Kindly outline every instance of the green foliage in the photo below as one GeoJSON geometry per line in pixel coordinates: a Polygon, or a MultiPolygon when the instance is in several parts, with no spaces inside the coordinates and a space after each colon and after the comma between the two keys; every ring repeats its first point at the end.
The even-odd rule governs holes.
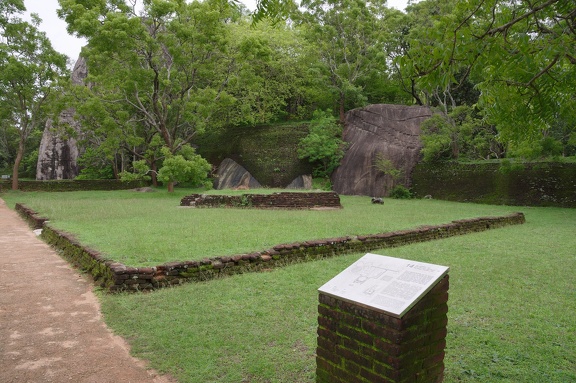
{"type": "Polygon", "coordinates": [[[408,199],[412,198],[412,194],[409,189],[402,185],[397,185],[392,188],[392,189],[389,194],[389,197],[396,199],[408,199]]]}
{"type": "Polygon", "coordinates": [[[576,44],[576,34],[572,24],[573,2],[559,1],[542,2],[535,4],[529,1],[517,1],[504,3],[492,0],[480,3],[448,0],[438,1],[424,1],[409,7],[407,12],[426,15],[422,23],[410,31],[410,48],[407,55],[400,59],[402,66],[424,92],[446,100],[445,105],[455,105],[451,92],[470,79],[481,93],[478,104],[487,123],[496,125],[502,142],[538,141],[561,121],[566,121],[573,131],[576,120],[576,111],[573,107],[573,85],[576,81],[576,60],[573,48],[576,44]]]}
{"type": "Polygon", "coordinates": [[[503,159],[500,164],[499,171],[500,172],[504,174],[509,174],[515,171],[520,171],[524,169],[525,167],[523,163],[521,162],[513,161],[509,159],[503,159]]]}
{"type": "Polygon", "coordinates": [[[403,174],[402,170],[395,167],[391,160],[386,158],[382,153],[378,153],[374,162],[374,167],[381,173],[390,177],[394,180],[398,180],[403,174]]]}
{"type": "Polygon", "coordinates": [[[320,72],[319,64],[315,59],[313,45],[304,40],[301,33],[297,33],[292,26],[278,24],[272,25],[265,21],[250,25],[249,21],[241,20],[231,26],[231,52],[235,54],[236,66],[233,76],[227,86],[227,90],[238,102],[226,110],[229,124],[236,125],[250,126],[284,120],[298,120],[311,118],[313,107],[329,107],[331,100],[324,95],[326,77],[320,72]]]}
{"type": "Polygon", "coordinates": [[[314,169],[314,177],[329,177],[339,164],[344,155],[345,142],[340,138],[342,133],[342,127],[337,123],[336,119],[332,116],[330,111],[316,111],[309,125],[309,134],[301,140],[298,149],[298,156],[302,159],[306,158],[312,163],[318,164],[314,169]]]}
{"type": "Polygon", "coordinates": [[[312,188],[314,189],[327,191],[331,191],[333,190],[333,186],[331,182],[330,178],[313,178],[312,183],[312,188]]]}
{"type": "Polygon", "coordinates": [[[211,169],[211,165],[206,160],[196,153],[194,149],[189,144],[182,147],[179,153],[175,155],[171,153],[170,149],[166,147],[162,148],[162,152],[165,157],[161,168],[158,173],[158,179],[166,183],[175,182],[187,182],[193,185],[198,186],[202,185],[207,188],[211,188],[211,183],[208,179],[208,173],[211,169]]]}
{"type": "Polygon", "coordinates": [[[339,108],[340,122],[343,123],[344,110],[366,105],[367,97],[361,85],[366,84],[368,79],[374,76],[382,77],[386,69],[386,61],[384,53],[385,25],[388,14],[384,1],[377,1],[367,2],[360,0],[331,0],[327,1],[313,0],[306,0],[301,3],[302,12],[295,17],[304,29],[305,36],[316,48],[325,71],[329,74],[332,96],[339,108]]]}
{"type": "Polygon", "coordinates": [[[464,105],[456,107],[447,114],[437,113],[427,120],[421,126],[422,132],[421,139],[423,143],[422,153],[424,161],[467,159],[488,159],[492,157],[498,158],[504,154],[494,136],[493,127],[485,124],[481,118],[476,114],[473,108],[464,105]]]}
{"type": "Polygon", "coordinates": [[[560,156],[562,153],[563,147],[562,143],[552,137],[546,137],[539,140],[531,141],[533,140],[510,143],[508,153],[509,157],[514,158],[520,158],[528,160],[532,160],[544,158],[551,158],[560,156]]]}
{"type": "Polygon", "coordinates": [[[83,154],[78,158],[77,162],[80,169],[79,175],[75,179],[83,180],[96,179],[114,179],[114,172],[110,163],[98,148],[87,148],[83,154]]]}
{"type": "Polygon", "coordinates": [[[133,168],[133,172],[125,171],[119,173],[120,180],[124,182],[128,182],[140,180],[144,180],[146,181],[150,180],[150,176],[147,174],[151,171],[148,166],[145,160],[139,160],[132,163],[133,168]]]}
{"type": "Polygon", "coordinates": [[[23,166],[23,170],[20,174],[21,177],[36,179],[36,174],[38,158],[39,154],[37,149],[33,150],[26,154],[22,162],[23,166]]]}
{"type": "Polygon", "coordinates": [[[41,129],[50,111],[49,105],[52,101],[53,94],[67,75],[66,64],[66,57],[54,50],[45,34],[38,29],[41,20],[34,14],[31,22],[23,21],[21,17],[25,10],[23,2],[18,0],[7,0],[0,4],[0,79],[0,136],[5,138],[2,143],[5,151],[4,158],[11,157],[12,152],[14,157],[9,159],[13,167],[12,176],[12,187],[17,190],[20,164],[26,157],[26,146],[31,144],[30,138],[35,136],[34,132],[41,129]],[[7,138],[17,133],[17,140],[7,138]]]}
{"type": "Polygon", "coordinates": [[[69,30],[87,38],[89,44],[82,50],[89,69],[90,87],[78,86],[75,91],[78,95],[77,111],[87,129],[93,132],[92,143],[105,146],[112,155],[114,148],[120,147],[138,158],[145,159],[153,170],[162,157],[158,147],[165,146],[174,154],[191,141],[195,135],[208,129],[217,129],[226,122],[226,110],[236,101],[225,89],[235,65],[235,58],[229,51],[229,19],[238,16],[233,7],[220,1],[190,2],[175,0],[145,2],[142,15],[137,15],[123,2],[111,2],[105,5],[93,2],[87,4],[79,0],[61,1],[60,15],[68,22],[69,30]]]}

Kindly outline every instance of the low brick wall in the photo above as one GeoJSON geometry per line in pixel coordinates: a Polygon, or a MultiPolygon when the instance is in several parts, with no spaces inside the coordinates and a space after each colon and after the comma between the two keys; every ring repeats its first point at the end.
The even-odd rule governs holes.
{"type": "Polygon", "coordinates": [[[317,362],[316,383],[371,383],[376,382],[399,383],[413,383],[417,382],[442,383],[444,370],[444,350],[446,346],[449,278],[447,274],[411,309],[402,318],[398,318],[320,293],[319,300],[317,362]]]}
{"type": "Polygon", "coordinates": [[[15,211],[18,212],[21,217],[25,219],[29,226],[35,230],[43,228],[45,223],[48,222],[48,219],[40,216],[33,210],[19,203],[15,203],[15,211]]]}
{"type": "MultiPolygon", "coordinates": [[[[61,251],[62,256],[74,264],[92,275],[97,283],[110,291],[136,291],[154,289],[191,281],[202,281],[225,275],[231,275],[282,266],[291,263],[350,253],[367,252],[377,249],[399,246],[487,230],[510,225],[522,224],[526,221],[523,213],[515,213],[505,216],[472,218],[434,226],[422,226],[415,229],[361,236],[350,236],[277,245],[267,250],[245,254],[207,258],[200,260],[167,263],[153,267],[131,267],[102,257],[99,252],[81,245],[72,235],[54,228],[45,223],[41,237],[48,243],[61,251]]],[[[18,211],[29,223],[43,218],[21,204],[18,211]]]]}
{"type": "Polygon", "coordinates": [[[334,192],[314,192],[310,193],[302,192],[281,192],[269,194],[244,194],[239,196],[194,194],[184,197],[181,201],[180,206],[205,207],[230,207],[272,209],[302,209],[325,208],[342,208],[339,195],[334,192]]]}

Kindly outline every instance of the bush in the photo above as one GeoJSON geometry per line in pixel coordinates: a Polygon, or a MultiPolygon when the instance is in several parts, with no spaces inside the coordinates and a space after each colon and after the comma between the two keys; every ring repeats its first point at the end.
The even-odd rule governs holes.
{"type": "Polygon", "coordinates": [[[79,157],[77,161],[80,171],[76,179],[81,180],[108,179],[115,179],[114,170],[110,161],[107,159],[105,154],[98,148],[87,148],[85,152],[79,157]]]}
{"type": "Polygon", "coordinates": [[[316,165],[313,170],[313,175],[316,177],[327,178],[339,166],[340,162],[344,155],[345,143],[341,138],[342,134],[342,128],[338,123],[335,117],[331,116],[331,111],[315,111],[309,126],[309,134],[305,137],[301,139],[298,148],[298,158],[303,159],[307,158],[309,162],[316,165]]]}
{"type": "Polygon", "coordinates": [[[312,189],[316,189],[326,191],[332,191],[333,187],[333,186],[330,179],[328,178],[317,177],[312,179],[312,189]]]}
{"type": "Polygon", "coordinates": [[[412,194],[409,189],[402,185],[396,185],[390,192],[390,193],[389,197],[397,199],[408,199],[412,198],[412,194]]]}

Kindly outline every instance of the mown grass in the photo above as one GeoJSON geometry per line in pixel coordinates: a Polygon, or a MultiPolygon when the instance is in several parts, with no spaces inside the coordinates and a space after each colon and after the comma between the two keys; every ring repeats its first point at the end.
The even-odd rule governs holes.
{"type": "MultiPolygon", "coordinates": [[[[426,223],[445,222],[452,213],[456,218],[505,213],[519,209],[526,214],[527,224],[469,235],[373,252],[381,254],[450,266],[450,290],[445,382],[545,382],[560,383],[576,381],[576,209],[536,208],[515,208],[430,201],[387,201],[383,207],[369,205],[364,209],[364,199],[357,197],[343,198],[344,211],[359,209],[354,219],[379,223],[372,231],[426,223]]],[[[152,367],[173,374],[180,383],[229,382],[315,382],[317,288],[364,254],[354,254],[290,266],[262,273],[241,275],[141,294],[100,295],[106,323],[118,334],[128,339],[136,356],[150,360],[152,367]]],[[[105,210],[118,199],[136,199],[156,209],[171,209],[172,204],[154,205],[155,200],[177,198],[163,194],[141,197],[102,197],[96,193],[85,199],[100,200],[101,209],[105,210]]],[[[47,193],[26,197],[31,207],[54,206],[60,198],[70,205],[76,197],[64,192],[57,199],[47,193]]],[[[228,228],[239,223],[229,218],[235,212],[233,208],[224,215],[219,224],[228,228]]],[[[292,232],[301,221],[286,222],[281,231],[292,232]]],[[[316,211],[323,219],[348,216],[328,215],[316,211]]],[[[242,240],[237,238],[238,248],[231,244],[231,251],[239,252],[242,240]]],[[[123,227],[121,218],[114,222],[117,230],[123,227]]],[[[239,210],[238,214],[248,216],[249,210],[239,210]]],[[[274,211],[279,218],[289,212],[274,211]]],[[[58,226],[66,220],[64,215],[57,222],[58,226]]],[[[342,222],[340,227],[354,227],[342,222]]]]}
{"type": "MultiPolygon", "coordinates": [[[[245,209],[199,209],[179,207],[179,201],[185,195],[190,194],[193,190],[180,190],[172,195],[163,191],[155,193],[142,193],[131,191],[44,193],[7,193],[5,198],[8,203],[22,202],[50,219],[51,225],[74,234],[81,242],[100,251],[110,258],[131,266],[154,266],[165,262],[191,260],[264,250],[278,244],[314,239],[353,235],[371,234],[409,228],[424,224],[438,224],[457,219],[479,216],[507,214],[518,209],[506,207],[458,204],[427,200],[387,200],[385,205],[373,205],[367,197],[341,196],[343,210],[315,211],[304,210],[292,211],[245,209]]],[[[273,192],[270,188],[263,192],[273,192]]]]}

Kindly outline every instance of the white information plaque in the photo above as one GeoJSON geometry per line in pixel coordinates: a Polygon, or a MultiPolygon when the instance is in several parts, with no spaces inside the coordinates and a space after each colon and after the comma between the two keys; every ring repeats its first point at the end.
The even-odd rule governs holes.
{"type": "Polygon", "coordinates": [[[422,298],[441,279],[448,273],[449,267],[396,258],[368,253],[321,287],[319,291],[327,295],[381,311],[392,316],[400,318],[422,298]]]}

